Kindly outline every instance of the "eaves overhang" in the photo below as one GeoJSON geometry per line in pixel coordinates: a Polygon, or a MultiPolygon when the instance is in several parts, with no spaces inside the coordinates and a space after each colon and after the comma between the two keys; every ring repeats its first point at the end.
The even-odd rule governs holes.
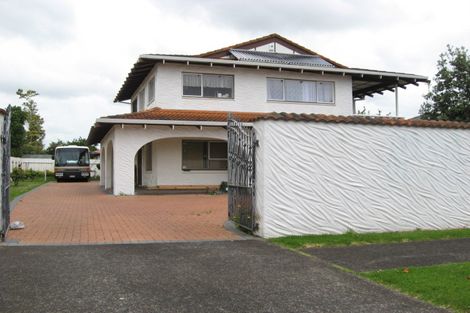
{"type": "Polygon", "coordinates": [[[354,68],[343,68],[319,66],[294,65],[247,61],[229,59],[210,58],[187,56],[181,56],[157,54],[145,54],[140,56],[138,60],[134,65],[115,98],[113,102],[128,101],[156,64],[175,63],[190,65],[196,65],[217,66],[240,67],[258,69],[267,69],[281,71],[295,71],[303,73],[330,74],[346,76],[351,76],[353,83],[353,96],[356,100],[367,96],[371,96],[375,93],[381,93],[386,90],[392,90],[396,87],[405,88],[406,85],[411,84],[416,85],[421,82],[430,83],[427,76],[406,73],[354,68]]]}

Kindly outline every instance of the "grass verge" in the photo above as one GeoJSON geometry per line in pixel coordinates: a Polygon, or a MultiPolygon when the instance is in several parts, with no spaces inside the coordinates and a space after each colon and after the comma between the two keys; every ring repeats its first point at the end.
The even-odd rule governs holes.
{"type": "Polygon", "coordinates": [[[53,180],[53,178],[48,177],[46,181],[44,181],[44,178],[37,178],[30,180],[25,180],[19,181],[17,185],[11,184],[10,189],[10,201],[14,200],[17,197],[41,185],[48,182],[53,180]]]}
{"type": "Polygon", "coordinates": [[[345,246],[370,244],[379,243],[396,243],[414,241],[419,241],[443,239],[470,238],[470,229],[451,229],[447,230],[419,230],[403,232],[366,233],[361,233],[349,232],[337,235],[316,235],[294,236],[282,237],[270,239],[271,242],[293,249],[299,249],[309,247],[345,246]]]}
{"type": "Polygon", "coordinates": [[[404,269],[381,270],[374,272],[367,272],[359,274],[362,276],[400,291],[437,305],[447,307],[459,312],[470,312],[470,262],[462,263],[449,264],[421,267],[412,267],[404,269]]]}

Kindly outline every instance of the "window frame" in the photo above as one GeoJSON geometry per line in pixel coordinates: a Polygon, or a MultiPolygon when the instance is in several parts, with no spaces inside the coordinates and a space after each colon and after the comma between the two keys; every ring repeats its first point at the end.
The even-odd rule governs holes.
{"type": "Polygon", "coordinates": [[[138,111],[143,111],[141,110],[145,109],[145,105],[146,91],[145,93],[146,88],[144,87],[139,91],[137,96],[138,102],[137,107],[138,105],[138,111]]]}
{"type": "Polygon", "coordinates": [[[196,72],[182,72],[181,75],[181,87],[182,97],[185,98],[198,98],[207,99],[228,100],[234,100],[235,98],[235,75],[233,74],[208,73],[196,72]],[[227,98],[223,97],[214,97],[204,96],[204,91],[203,93],[204,85],[204,75],[221,76],[225,76],[232,77],[232,96],[227,98]],[[185,95],[184,92],[184,76],[185,74],[196,75],[200,76],[201,85],[200,90],[200,95],[185,95]]]}
{"type": "Polygon", "coordinates": [[[147,87],[147,96],[148,100],[147,105],[148,106],[153,102],[155,101],[156,95],[156,90],[155,81],[156,83],[155,75],[148,80],[147,87]],[[151,98],[151,95],[151,91],[153,91],[153,94],[151,98]]]}
{"type": "Polygon", "coordinates": [[[276,102],[295,103],[299,103],[308,104],[315,103],[325,105],[335,105],[336,101],[336,88],[335,81],[319,80],[312,80],[300,79],[288,78],[270,77],[266,77],[266,96],[267,102],[276,102]],[[316,101],[312,101],[290,100],[286,100],[286,86],[285,81],[294,81],[307,82],[311,82],[315,83],[315,89],[316,101]],[[269,91],[268,80],[282,80],[283,96],[283,100],[277,99],[269,99],[269,91]],[[332,83],[332,102],[318,101],[318,83],[332,83]]]}
{"type": "MultiPolygon", "coordinates": [[[[202,140],[194,139],[185,139],[181,141],[181,170],[185,172],[192,171],[227,171],[228,169],[228,150],[227,153],[227,158],[211,158],[210,155],[210,147],[211,143],[224,143],[228,145],[227,141],[221,140],[206,140],[200,139],[202,140]],[[198,142],[207,143],[207,156],[207,160],[210,161],[210,160],[217,161],[227,161],[227,168],[223,169],[211,168],[184,168],[184,163],[183,165],[184,159],[184,151],[183,147],[185,142],[198,142]]],[[[208,164],[210,164],[209,161],[208,164]]]]}

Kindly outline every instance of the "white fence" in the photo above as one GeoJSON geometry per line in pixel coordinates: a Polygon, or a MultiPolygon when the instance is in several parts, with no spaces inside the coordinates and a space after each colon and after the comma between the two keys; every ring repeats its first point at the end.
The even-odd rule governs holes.
{"type": "MultiPolygon", "coordinates": [[[[11,172],[15,168],[20,167],[24,170],[45,171],[54,171],[54,160],[50,159],[31,158],[27,158],[11,157],[11,172]]],[[[100,175],[100,169],[98,169],[98,165],[100,164],[100,160],[90,160],[91,168],[91,177],[98,176],[100,175]]]]}
{"type": "Polygon", "coordinates": [[[11,157],[11,171],[14,168],[20,167],[24,170],[45,171],[45,170],[49,171],[53,171],[54,169],[54,161],[51,159],[26,158],[25,158],[11,157]]]}

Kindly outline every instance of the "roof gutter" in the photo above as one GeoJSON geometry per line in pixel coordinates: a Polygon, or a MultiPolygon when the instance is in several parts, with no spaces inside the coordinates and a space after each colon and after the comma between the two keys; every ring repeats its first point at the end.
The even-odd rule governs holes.
{"type": "Polygon", "coordinates": [[[190,64],[192,63],[214,65],[218,64],[223,65],[231,65],[235,67],[238,65],[242,66],[255,67],[259,69],[261,67],[266,68],[302,70],[307,70],[325,73],[345,74],[370,75],[384,77],[394,77],[408,79],[423,82],[429,82],[428,76],[417,75],[406,73],[379,71],[365,69],[343,68],[320,67],[316,66],[306,66],[282,64],[274,64],[262,62],[240,61],[236,60],[211,58],[191,57],[174,56],[170,55],[144,54],[139,56],[142,59],[180,62],[190,64]]]}
{"type": "MultiPolygon", "coordinates": [[[[108,118],[100,118],[96,120],[96,123],[109,124],[144,125],[158,125],[191,126],[217,126],[222,127],[227,126],[227,122],[213,121],[197,121],[165,120],[158,120],[136,119],[130,119],[108,118]]],[[[252,125],[252,123],[243,123],[247,125],[252,125]]]]}

